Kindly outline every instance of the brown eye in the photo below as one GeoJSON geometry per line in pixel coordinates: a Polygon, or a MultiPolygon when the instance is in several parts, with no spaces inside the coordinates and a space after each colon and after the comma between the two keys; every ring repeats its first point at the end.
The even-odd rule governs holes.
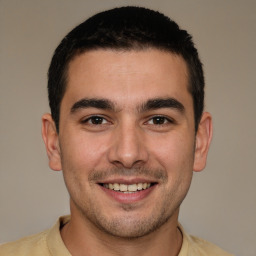
{"type": "Polygon", "coordinates": [[[172,119],[171,121],[170,119],[163,116],[154,116],[156,117],[152,117],[148,122],[148,124],[153,125],[164,125],[170,123],[172,123],[172,119]]]}
{"type": "Polygon", "coordinates": [[[167,122],[169,121],[164,117],[160,116],[159,116],[152,118],[152,120],[153,124],[157,125],[161,125],[166,123],[167,122]]]}
{"type": "Polygon", "coordinates": [[[91,117],[91,123],[93,124],[97,124],[95,125],[99,124],[102,124],[103,122],[103,118],[102,117],[94,116],[96,117],[91,117]]]}
{"type": "Polygon", "coordinates": [[[85,119],[87,120],[82,121],[82,123],[87,123],[93,125],[98,125],[105,124],[107,123],[106,119],[100,116],[90,116],[92,117],[85,119]]]}
{"type": "Polygon", "coordinates": [[[169,116],[167,117],[163,115],[156,115],[154,116],[148,117],[147,121],[144,123],[148,129],[153,130],[151,131],[162,132],[167,132],[171,130],[174,126],[176,124],[175,120],[169,117],[169,116]]]}

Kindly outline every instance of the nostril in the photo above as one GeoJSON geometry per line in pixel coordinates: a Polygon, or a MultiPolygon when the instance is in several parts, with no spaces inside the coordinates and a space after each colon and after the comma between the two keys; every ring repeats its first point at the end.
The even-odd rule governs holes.
{"type": "Polygon", "coordinates": [[[137,168],[141,167],[145,165],[145,161],[141,160],[131,161],[130,162],[126,160],[127,161],[122,160],[124,161],[116,161],[116,160],[112,162],[112,164],[119,168],[124,168],[128,169],[137,168]]]}

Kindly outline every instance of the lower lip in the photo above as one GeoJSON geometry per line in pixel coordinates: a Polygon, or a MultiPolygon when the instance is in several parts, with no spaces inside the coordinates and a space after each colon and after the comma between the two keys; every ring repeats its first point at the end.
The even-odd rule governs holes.
{"type": "Polygon", "coordinates": [[[106,188],[102,186],[100,186],[103,191],[109,196],[113,198],[118,202],[127,204],[137,202],[145,198],[155,189],[156,185],[154,185],[149,188],[144,190],[142,190],[135,192],[129,193],[125,193],[109,189],[106,188]]]}

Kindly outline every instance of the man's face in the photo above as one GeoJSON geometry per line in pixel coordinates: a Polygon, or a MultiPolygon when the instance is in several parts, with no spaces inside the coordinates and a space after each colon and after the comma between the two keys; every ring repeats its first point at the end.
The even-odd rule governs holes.
{"type": "Polygon", "coordinates": [[[63,169],[64,178],[71,198],[71,215],[81,219],[90,226],[96,227],[112,235],[123,237],[136,237],[144,235],[158,228],[178,215],[178,209],[187,192],[191,182],[194,161],[195,143],[194,117],[192,96],[188,91],[188,72],[184,60],[179,56],[153,49],[141,51],[123,51],[101,50],[90,51],[78,56],[70,63],[68,73],[67,89],[61,104],[59,133],[57,146],[60,157],[59,168],[53,167],[53,169],[63,169]]]}

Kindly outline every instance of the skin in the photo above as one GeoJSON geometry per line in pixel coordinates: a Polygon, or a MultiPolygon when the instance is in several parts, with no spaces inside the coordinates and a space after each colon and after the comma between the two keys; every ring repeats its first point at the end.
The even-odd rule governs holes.
{"type": "Polygon", "coordinates": [[[133,253],[139,255],[178,255],[182,242],[182,237],[178,227],[178,214],[180,205],[186,195],[190,185],[193,171],[200,171],[205,167],[207,154],[212,135],[212,123],[210,113],[203,114],[196,136],[194,128],[193,98],[188,91],[188,71],[184,60],[179,56],[154,49],[148,49],[141,51],[127,51],[97,50],[84,53],[74,58],[69,66],[67,89],[61,103],[59,135],[50,114],[45,114],[42,119],[42,132],[48,154],[50,167],[54,170],[62,170],[65,182],[70,195],[71,219],[61,231],[62,238],[72,255],[129,255],[133,253]],[[113,182],[130,184],[143,181],[155,183],[142,197],[123,194],[117,192],[109,193],[109,189],[104,189],[100,184],[113,182]],[[166,104],[152,107],[147,103],[156,99],[164,103],[167,98],[179,103],[179,108],[174,104],[166,104]],[[107,101],[108,107],[100,105],[95,100],[107,101]]]}

